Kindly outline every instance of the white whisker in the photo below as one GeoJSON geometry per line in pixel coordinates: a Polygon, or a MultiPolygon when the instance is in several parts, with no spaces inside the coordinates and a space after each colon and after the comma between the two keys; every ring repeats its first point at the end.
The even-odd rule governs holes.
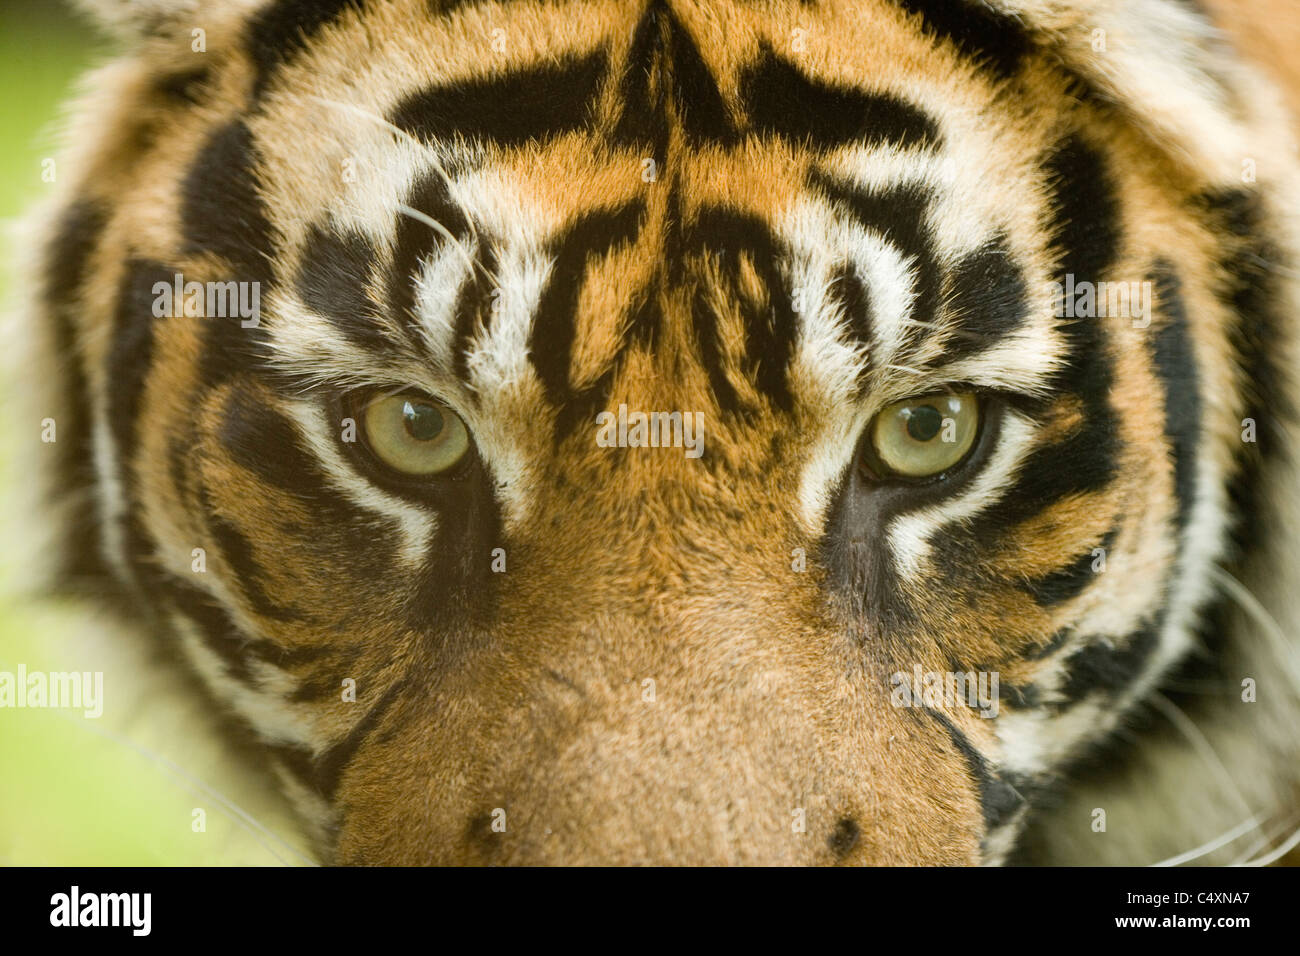
{"type": "Polygon", "coordinates": [[[1171,701],[1162,694],[1156,693],[1149,698],[1151,704],[1167,718],[1193,746],[1217,778],[1224,791],[1234,797],[1243,809],[1254,817],[1254,812],[1208,740],[1196,725],[1171,701]]]}
{"type": "Polygon", "coordinates": [[[441,224],[436,220],[422,212],[404,204],[398,204],[397,210],[401,213],[432,228],[456,247],[471,272],[476,268],[475,260],[464,247],[463,243],[441,224]]]}
{"type": "Polygon", "coordinates": [[[1258,817],[1252,817],[1227,832],[1200,846],[1184,853],[1158,862],[1150,865],[1155,868],[1178,866],[1206,855],[1234,841],[1245,834],[1258,828],[1262,822],[1258,817]]]}
{"type": "MultiPolygon", "coordinates": [[[[308,98],[326,106],[346,111],[366,119],[387,130],[397,137],[419,148],[428,157],[433,168],[443,180],[447,187],[448,195],[460,207],[470,232],[471,243],[477,245],[480,239],[470,210],[456,198],[451,177],[446,171],[436,150],[409,132],[400,128],[383,117],[355,105],[310,94],[308,98]]],[[[471,270],[479,270],[495,285],[499,284],[495,274],[467,255],[461,242],[432,218],[409,207],[403,205],[398,207],[399,211],[429,225],[460,248],[471,270]]]]}
{"type": "Polygon", "coordinates": [[[1274,648],[1281,663],[1289,671],[1292,688],[1300,688],[1300,662],[1297,658],[1297,650],[1288,640],[1278,622],[1250,591],[1235,578],[1215,565],[1211,570],[1212,575],[1225,591],[1259,626],[1274,648]]]}
{"type": "Polygon", "coordinates": [[[280,845],[308,866],[318,866],[316,862],[305,855],[286,840],[266,827],[230,799],[166,758],[126,738],[107,730],[78,719],[74,715],[60,713],[59,716],[92,733],[135,752],[175,777],[180,778],[191,792],[198,791],[214,800],[220,809],[238,825],[249,832],[266,851],[283,865],[291,865],[267,843],[263,836],[280,845]]]}
{"type": "Polygon", "coordinates": [[[895,364],[890,364],[885,367],[890,370],[899,371],[919,377],[924,374],[922,371],[906,366],[895,364]]]}
{"type": "MultiPolygon", "coordinates": [[[[307,98],[330,107],[343,110],[366,119],[387,130],[397,137],[423,151],[430,160],[434,169],[442,178],[454,200],[455,196],[451,194],[452,181],[442,164],[441,159],[436,150],[432,149],[428,144],[379,115],[355,105],[315,95],[309,94],[307,98]]],[[[478,237],[468,210],[462,204],[461,209],[466,215],[466,220],[471,232],[472,238],[477,241],[478,237]]]]}
{"type": "Polygon", "coordinates": [[[913,318],[901,318],[898,323],[900,327],[913,328],[919,328],[934,332],[941,332],[946,331],[948,327],[941,323],[918,320],[913,318]]]}
{"type": "Polygon", "coordinates": [[[1300,844],[1300,828],[1297,828],[1284,843],[1266,855],[1252,859],[1239,865],[1255,867],[1269,865],[1284,856],[1300,844]]]}
{"type": "Polygon", "coordinates": [[[1240,865],[1250,860],[1280,837],[1300,820],[1300,814],[1294,813],[1275,822],[1267,828],[1261,838],[1254,842],[1235,859],[1227,865],[1232,866],[1240,865]]]}

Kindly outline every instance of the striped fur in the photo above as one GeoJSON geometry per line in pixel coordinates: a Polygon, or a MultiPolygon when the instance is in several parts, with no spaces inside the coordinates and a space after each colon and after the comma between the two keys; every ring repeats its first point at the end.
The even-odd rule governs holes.
{"type": "Polygon", "coordinates": [[[60,422],[47,480],[66,517],[64,580],[117,592],[264,742],[327,860],[348,863],[682,862],[852,863],[1149,862],[1193,848],[1253,814],[1284,826],[1295,806],[1297,654],[1227,599],[1238,580],[1290,638],[1295,623],[1293,478],[1294,150],[1274,95],[1183,2],[813,2],[232,0],[208,5],[113,4],[129,50],[93,75],[76,109],[62,194],[37,216],[31,313],[45,402],[60,422]],[[469,425],[475,453],[456,478],[411,485],[368,472],[339,438],[349,391],[415,387],[447,402],[469,425]],[[988,418],[971,459],[941,483],[877,486],[853,467],[869,420],[887,404],[955,384],[984,394],[988,418]],[[621,406],[699,412],[708,426],[703,457],[596,445],[595,415],[621,406]],[[259,283],[260,324],[219,317],[154,318],[154,287],[181,272],[187,280],[259,283]],[[997,671],[1000,713],[891,705],[891,674],[997,671]],[[1211,770],[1158,710],[1191,677],[1216,687],[1196,712],[1239,789],[1170,803],[1211,770]],[[1052,289],[1071,281],[1151,283],[1150,321],[1057,316],[1052,289]],[[1259,702],[1239,702],[1245,677],[1259,681],[1259,702]],[[1093,833],[1093,809],[1111,807],[1111,826],[1093,833]]]}

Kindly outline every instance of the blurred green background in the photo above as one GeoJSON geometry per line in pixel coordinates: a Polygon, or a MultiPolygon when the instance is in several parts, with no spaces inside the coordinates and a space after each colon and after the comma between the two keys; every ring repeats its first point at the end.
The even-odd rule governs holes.
{"type": "MultiPolygon", "coordinates": [[[[23,539],[18,490],[26,481],[20,461],[32,452],[20,443],[39,441],[39,424],[12,414],[0,415],[0,506],[6,539],[0,549],[0,671],[100,671],[104,672],[104,715],[96,721],[78,711],[0,708],[0,865],[172,865],[304,863],[290,815],[269,782],[244,757],[224,746],[205,707],[146,655],[148,642],[118,627],[94,609],[38,599],[20,590],[19,579],[31,543],[23,539]],[[196,833],[194,810],[203,810],[205,829],[196,833]]],[[[0,0],[0,212],[5,238],[0,294],[10,314],[15,292],[26,277],[14,274],[14,252],[25,242],[15,220],[53,187],[41,179],[41,160],[56,156],[61,106],[86,68],[104,59],[112,50],[85,22],[56,0],[0,0]]],[[[0,382],[0,408],[13,409],[13,390],[23,388],[22,369],[0,382]]]]}

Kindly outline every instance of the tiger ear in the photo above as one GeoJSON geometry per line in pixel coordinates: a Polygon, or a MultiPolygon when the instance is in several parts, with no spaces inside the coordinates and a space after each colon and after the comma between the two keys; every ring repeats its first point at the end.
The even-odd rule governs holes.
{"type": "Polygon", "coordinates": [[[107,32],[121,39],[130,40],[167,34],[194,19],[203,5],[201,0],[73,0],[74,4],[107,32]]]}
{"type": "Polygon", "coordinates": [[[1240,174],[1243,151],[1258,145],[1258,132],[1286,125],[1277,96],[1243,61],[1219,26],[1192,4],[1176,0],[994,0],[994,5],[1019,19],[1030,31],[1037,46],[1047,49],[1088,86],[1088,93],[1114,105],[1137,121],[1132,125],[1149,139],[1153,148],[1198,169],[1227,180],[1240,174]]]}

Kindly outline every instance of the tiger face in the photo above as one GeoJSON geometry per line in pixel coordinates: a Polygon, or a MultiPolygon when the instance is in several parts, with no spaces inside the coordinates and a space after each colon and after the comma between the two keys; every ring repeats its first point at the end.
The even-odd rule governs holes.
{"type": "Polygon", "coordinates": [[[151,30],[95,78],[74,143],[77,175],[46,230],[42,299],[63,365],[59,486],[89,488],[93,506],[72,516],[98,543],[74,571],[111,575],[227,708],[255,731],[329,861],[344,863],[979,863],[1005,860],[1045,793],[1187,654],[1241,523],[1228,489],[1255,486],[1280,447],[1287,281],[1258,267],[1290,252],[1269,183],[1241,184],[1242,150],[1273,145],[1248,78],[1200,49],[1197,15],[1176,4],[1148,3],[1140,13],[1029,4],[584,2],[557,4],[306,3],[270,0],[195,12],[142,4],[151,30]],[[1151,22],[1181,39],[1162,55],[1133,45],[1151,22]],[[1113,52],[1095,50],[1094,21],[1109,29],[1113,52]]]}

